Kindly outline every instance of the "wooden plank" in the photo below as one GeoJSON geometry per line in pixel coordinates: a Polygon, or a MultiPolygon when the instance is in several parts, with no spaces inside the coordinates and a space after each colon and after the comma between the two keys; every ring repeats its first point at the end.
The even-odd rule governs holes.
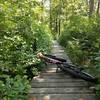
{"type": "Polygon", "coordinates": [[[65,88],[61,87],[63,88],[31,88],[31,91],[30,89],[29,93],[34,94],[42,94],[40,93],[45,94],[76,94],[89,93],[94,93],[92,91],[84,87],[85,88],[81,87],[75,87],[77,88],[73,87],[75,88],[71,87],[73,88],[67,88],[63,87],[65,88]]]}
{"type": "Polygon", "coordinates": [[[38,83],[40,82],[35,82],[31,84],[32,88],[34,87],[35,89],[35,87],[38,88],[59,88],[63,87],[61,88],[68,87],[88,87],[88,84],[86,83],[81,82],[71,83],[73,82],[69,83],[65,83],[67,82],[62,83],[60,82],[61,83],[53,82],[55,83],[51,82],[53,83],[47,82],[49,83],[45,82],[47,83],[43,82],[38,83]]]}
{"type": "Polygon", "coordinates": [[[29,97],[30,99],[28,100],[95,100],[95,94],[30,94],[29,97]]]}
{"type": "Polygon", "coordinates": [[[81,79],[77,79],[73,78],[74,79],[71,78],[67,79],[63,78],[65,79],[60,78],[62,79],[50,79],[46,78],[48,79],[40,78],[36,78],[32,80],[32,84],[34,82],[47,82],[51,83],[54,82],[52,83],[56,82],[60,83],[64,82],[68,83],[72,82],[73,83],[78,82],[87,83],[87,82],[81,79]]]}

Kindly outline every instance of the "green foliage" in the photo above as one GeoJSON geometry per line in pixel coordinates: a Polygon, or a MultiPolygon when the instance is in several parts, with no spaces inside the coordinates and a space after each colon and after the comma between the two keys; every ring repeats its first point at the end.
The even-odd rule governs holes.
{"type": "MultiPolygon", "coordinates": [[[[62,35],[61,35],[59,40],[62,46],[66,47],[66,51],[73,63],[80,66],[80,65],[86,67],[84,68],[88,69],[88,72],[94,75],[100,80],[100,26],[99,28],[100,24],[100,20],[99,22],[95,21],[92,20],[95,20],[95,18],[91,20],[94,22],[87,22],[85,28],[83,24],[83,26],[82,29],[80,24],[84,23],[84,22],[80,20],[80,23],[77,23],[77,26],[68,24],[67,25],[64,31],[63,33],[62,31],[62,35]]],[[[99,100],[100,98],[100,82],[99,80],[98,85],[96,85],[96,90],[97,100],[99,100]]],[[[73,21],[76,22],[76,20],[73,21]]]]}
{"type": "MultiPolygon", "coordinates": [[[[99,14],[98,16],[95,15],[90,18],[87,17],[89,16],[87,16],[83,14],[84,15],[79,15],[78,13],[74,13],[69,11],[72,15],[68,18],[64,24],[64,28],[61,35],[60,34],[59,40],[60,44],[66,48],[66,51],[73,63],[77,65],[85,67],[88,72],[94,75],[100,80],[100,18],[99,14]]],[[[98,100],[100,99],[100,89],[99,84],[100,86],[100,82],[99,80],[98,85],[96,85],[96,94],[98,98],[98,100]]],[[[75,11],[74,9],[73,11],[75,11]]]]}
{"type": "Polygon", "coordinates": [[[27,97],[27,93],[28,93],[30,88],[29,81],[28,82],[27,78],[17,75],[15,78],[11,78],[7,77],[6,80],[5,85],[1,80],[0,83],[0,99],[5,100],[27,100],[28,98],[27,97]]]}
{"type": "Polygon", "coordinates": [[[96,94],[97,100],[99,100],[100,98],[100,84],[99,84],[97,85],[96,86],[96,94]]]}
{"type": "Polygon", "coordinates": [[[66,28],[65,29],[62,33],[62,35],[61,35],[59,40],[61,44],[61,45],[65,46],[71,57],[73,61],[73,62],[80,65],[80,64],[85,65],[89,64],[93,62],[94,64],[95,59],[98,55],[100,47],[100,36],[99,31],[100,30],[99,26],[99,22],[97,20],[93,20],[97,18],[90,19],[88,22],[88,18],[81,17],[77,16],[77,18],[75,15],[75,20],[70,20],[73,21],[73,22],[69,24],[69,23],[66,24],[66,28]],[[94,30],[97,28],[98,30],[94,30]],[[78,20],[80,21],[77,21],[78,20]]]}
{"type": "MultiPolygon", "coordinates": [[[[50,32],[47,25],[45,23],[41,22],[41,20],[36,17],[38,15],[35,13],[39,12],[35,9],[38,7],[39,9],[39,2],[38,2],[34,0],[29,1],[25,0],[1,0],[0,3],[0,100],[28,100],[27,98],[27,94],[30,88],[29,81],[33,76],[38,75],[39,71],[43,68],[43,64],[42,66],[41,61],[36,58],[36,53],[40,51],[47,52],[49,52],[51,47],[51,39],[50,32]],[[33,49],[36,48],[36,49],[34,52],[33,49]],[[37,40],[36,41],[36,42],[33,41],[37,40]]],[[[39,13],[38,16],[40,16],[39,13]]]]}
{"type": "MultiPolygon", "coordinates": [[[[76,20],[73,20],[73,23],[75,24],[66,24],[66,27],[59,39],[59,43],[60,42],[62,46],[66,47],[66,51],[68,54],[73,63],[77,65],[81,65],[87,68],[85,69],[88,69],[88,72],[94,75],[98,78],[100,79],[100,57],[99,59],[100,55],[100,21],[98,19],[100,18],[95,18],[95,17],[93,18],[88,21],[88,19],[83,20],[85,21],[80,20],[82,19],[78,17],[76,18],[81,21],[77,22],[76,20]],[[77,23],[77,26],[76,24],[77,23]]],[[[100,81],[97,86],[96,84],[96,91],[97,99],[99,100],[100,98],[100,86],[99,88],[100,83],[100,81]]]]}

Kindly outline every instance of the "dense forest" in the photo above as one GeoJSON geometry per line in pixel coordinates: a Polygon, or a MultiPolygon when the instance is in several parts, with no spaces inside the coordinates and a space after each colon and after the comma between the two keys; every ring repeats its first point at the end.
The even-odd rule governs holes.
{"type": "MultiPolygon", "coordinates": [[[[38,59],[37,59],[36,55],[38,52],[49,53],[50,53],[51,48],[52,40],[55,39],[64,47],[67,54],[70,58],[72,62],[76,65],[84,67],[87,72],[92,74],[98,78],[100,81],[100,0],[0,0],[0,100],[28,100],[28,92],[31,86],[30,87],[30,82],[33,76],[38,75],[38,74],[45,66],[43,62],[38,59]]],[[[98,82],[95,86],[96,93],[97,97],[98,100],[100,99],[100,82],[98,82]]]]}

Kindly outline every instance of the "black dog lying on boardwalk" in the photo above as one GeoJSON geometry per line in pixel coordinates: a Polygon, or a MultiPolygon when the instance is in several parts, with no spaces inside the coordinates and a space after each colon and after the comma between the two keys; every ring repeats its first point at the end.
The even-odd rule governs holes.
{"type": "Polygon", "coordinates": [[[39,58],[45,61],[45,62],[52,63],[57,65],[57,71],[59,67],[62,71],[69,73],[75,77],[77,77],[85,80],[89,82],[97,83],[98,80],[96,80],[98,79],[84,71],[84,69],[82,68],[80,68],[72,64],[70,64],[66,61],[68,60],[64,60],[66,59],[55,57],[57,56],[50,55],[39,53],[37,55],[38,59],[39,58]]]}

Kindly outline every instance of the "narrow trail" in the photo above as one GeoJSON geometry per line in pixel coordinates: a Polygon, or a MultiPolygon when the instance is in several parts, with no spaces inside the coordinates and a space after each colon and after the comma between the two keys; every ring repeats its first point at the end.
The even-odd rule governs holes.
{"type": "MultiPolygon", "coordinates": [[[[88,82],[85,81],[81,79],[76,79],[72,77],[68,74],[61,71],[56,72],[56,67],[58,66],[50,64],[49,64],[47,69],[40,74],[39,76],[34,78],[31,83],[32,88],[31,89],[29,95],[29,100],[96,100],[95,97],[95,95],[92,90],[89,89],[89,85],[88,82]]],[[[68,58],[62,47],[55,41],[54,40],[52,50],[52,54],[56,55],[58,57],[66,58],[69,63],[71,63],[71,62],[68,58]]]]}

